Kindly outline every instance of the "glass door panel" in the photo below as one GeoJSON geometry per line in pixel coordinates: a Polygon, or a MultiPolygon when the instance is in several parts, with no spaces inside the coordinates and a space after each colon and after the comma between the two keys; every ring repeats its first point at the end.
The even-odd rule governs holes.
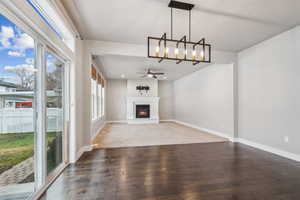
{"type": "Polygon", "coordinates": [[[64,63],[52,54],[50,53],[46,53],[46,108],[47,112],[46,125],[47,128],[46,133],[46,137],[47,167],[47,174],[50,175],[63,161],[63,156],[64,116],[64,63]]]}
{"type": "Polygon", "coordinates": [[[24,32],[11,21],[0,14],[0,192],[0,199],[25,199],[34,192],[35,172],[34,166],[35,158],[35,140],[36,134],[35,125],[36,119],[35,115],[36,111],[35,103],[36,99],[36,89],[35,84],[37,71],[34,65],[35,51],[33,38],[24,32]]]}

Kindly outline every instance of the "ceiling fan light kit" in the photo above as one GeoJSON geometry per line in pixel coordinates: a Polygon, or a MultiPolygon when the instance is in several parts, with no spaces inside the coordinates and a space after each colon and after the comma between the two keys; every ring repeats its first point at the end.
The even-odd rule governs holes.
{"type": "Polygon", "coordinates": [[[145,74],[140,78],[145,78],[146,77],[151,78],[158,79],[158,75],[159,76],[166,74],[162,72],[154,72],[149,69],[145,72],[145,74]]]}
{"type": "Polygon", "coordinates": [[[148,57],[158,59],[160,63],[164,60],[175,60],[177,65],[183,61],[191,62],[195,65],[201,63],[211,63],[211,45],[206,42],[204,37],[197,42],[191,42],[191,11],[194,6],[193,4],[171,0],[168,6],[171,8],[171,38],[168,40],[166,32],[160,37],[154,37],[148,36],[148,57]],[[173,39],[173,9],[179,9],[184,10],[189,12],[189,36],[187,40],[187,36],[183,36],[180,40],[173,39]]]}

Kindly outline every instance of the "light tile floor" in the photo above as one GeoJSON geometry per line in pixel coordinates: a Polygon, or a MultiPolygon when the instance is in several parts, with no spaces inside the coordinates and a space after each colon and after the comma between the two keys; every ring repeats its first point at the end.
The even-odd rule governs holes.
{"type": "Polygon", "coordinates": [[[162,145],[178,144],[201,143],[220,142],[224,142],[228,141],[228,139],[197,130],[192,128],[175,123],[171,122],[165,122],[158,124],[139,124],[137,125],[121,123],[110,123],[105,126],[93,142],[93,148],[106,148],[129,147],[145,146],[162,145]]]}

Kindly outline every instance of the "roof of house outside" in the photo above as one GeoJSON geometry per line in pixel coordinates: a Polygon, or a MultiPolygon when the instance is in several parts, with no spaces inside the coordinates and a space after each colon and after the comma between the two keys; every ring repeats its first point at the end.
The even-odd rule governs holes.
{"type": "Polygon", "coordinates": [[[0,81],[0,86],[2,86],[12,88],[17,88],[18,86],[16,84],[8,82],[1,80],[0,81]]]}

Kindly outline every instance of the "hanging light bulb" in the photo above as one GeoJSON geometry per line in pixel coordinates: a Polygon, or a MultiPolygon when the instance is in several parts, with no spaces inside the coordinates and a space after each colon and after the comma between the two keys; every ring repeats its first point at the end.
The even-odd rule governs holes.
{"type": "Polygon", "coordinates": [[[204,60],[204,52],[203,49],[200,53],[200,60],[204,60]]]}
{"type": "Polygon", "coordinates": [[[158,45],[155,50],[155,54],[157,58],[158,56],[159,58],[160,48],[158,45]]]}
{"type": "Polygon", "coordinates": [[[192,60],[195,60],[196,58],[196,52],[195,48],[192,52],[192,60]]]}
{"type": "Polygon", "coordinates": [[[175,48],[174,52],[176,57],[177,58],[178,58],[179,50],[178,48],[175,48]]]}
{"type": "Polygon", "coordinates": [[[165,49],[165,53],[164,57],[168,57],[169,53],[169,48],[167,46],[165,49]]]}

